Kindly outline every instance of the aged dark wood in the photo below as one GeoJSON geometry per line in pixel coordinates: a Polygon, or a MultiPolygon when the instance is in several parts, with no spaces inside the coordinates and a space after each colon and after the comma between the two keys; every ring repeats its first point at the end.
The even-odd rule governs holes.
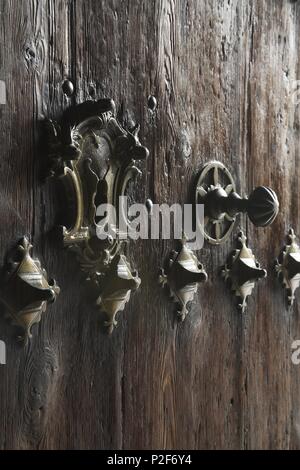
{"type": "Polygon", "coordinates": [[[49,307],[38,325],[30,344],[23,349],[14,342],[15,330],[0,318],[0,338],[7,344],[7,365],[0,365],[0,449],[65,449],[210,448],[208,449],[300,448],[300,369],[291,363],[291,342],[300,338],[299,292],[291,312],[286,310],[285,295],[272,271],[274,260],[290,225],[300,234],[299,193],[300,106],[293,101],[291,91],[294,81],[300,78],[300,4],[287,0],[0,0],[0,80],[6,81],[7,105],[0,105],[0,222],[0,255],[3,266],[6,254],[24,234],[30,236],[37,256],[62,289],[56,304],[49,307]],[[229,241],[218,247],[206,246],[196,254],[208,273],[208,283],[198,289],[197,298],[183,324],[176,321],[173,306],[158,285],[157,273],[162,261],[177,244],[171,241],[139,241],[131,244],[128,254],[132,265],[138,269],[142,284],[120,317],[118,326],[110,338],[101,332],[98,310],[90,305],[76,261],[59,246],[53,233],[57,214],[56,193],[50,181],[43,185],[40,179],[40,164],[44,156],[40,142],[40,123],[43,118],[58,118],[66,107],[84,100],[112,97],[117,105],[119,120],[125,125],[141,124],[140,139],[150,150],[149,160],[140,164],[144,170],[141,183],[131,186],[131,196],[137,201],[151,200],[155,203],[188,202],[194,193],[197,176],[204,163],[212,159],[223,161],[235,178],[239,195],[247,194],[258,185],[271,186],[278,194],[281,210],[271,228],[254,228],[243,214],[229,241]],[[268,270],[268,278],[254,289],[244,316],[237,313],[234,299],[218,274],[234,244],[234,239],[240,227],[244,228],[253,251],[268,270]],[[69,79],[75,88],[65,86],[69,79]]]}

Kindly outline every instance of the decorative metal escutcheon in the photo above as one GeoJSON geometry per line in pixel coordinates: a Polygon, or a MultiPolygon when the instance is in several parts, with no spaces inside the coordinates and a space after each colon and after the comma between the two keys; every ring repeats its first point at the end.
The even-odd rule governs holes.
{"type": "Polygon", "coordinates": [[[291,228],[288,234],[288,242],[281,252],[275,264],[275,269],[277,273],[279,279],[283,286],[286,290],[288,303],[289,306],[292,306],[295,299],[295,290],[299,287],[300,283],[300,248],[296,241],[296,237],[293,229],[291,228]]]}
{"type": "Polygon", "coordinates": [[[234,226],[237,213],[242,212],[247,212],[249,218],[255,226],[265,227],[273,222],[277,215],[279,210],[279,205],[276,193],[272,189],[263,186],[255,188],[248,198],[242,198],[237,194],[234,180],[231,174],[222,162],[215,161],[206,164],[201,172],[197,182],[196,191],[196,204],[204,204],[204,224],[198,221],[199,227],[205,238],[212,244],[220,244],[224,242],[229,238],[234,226]]]}
{"type": "Polygon", "coordinates": [[[6,317],[11,319],[14,324],[22,329],[24,333],[20,339],[23,339],[25,343],[32,337],[31,329],[34,324],[40,322],[42,314],[46,309],[48,304],[54,302],[59,294],[60,290],[55,281],[48,279],[46,271],[42,268],[39,260],[32,258],[31,254],[32,246],[26,237],[23,238],[16,249],[12,259],[8,261],[0,291],[0,301],[4,304],[6,317]]]}
{"type": "Polygon", "coordinates": [[[159,282],[163,288],[166,284],[169,289],[170,295],[173,301],[180,306],[180,307],[177,313],[179,320],[183,321],[188,313],[188,304],[193,300],[198,288],[198,283],[207,281],[207,275],[202,265],[193,252],[186,244],[186,240],[183,238],[182,245],[180,252],[172,251],[166,270],[160,269],[159,282]]]}
{"type": "Polygon", "coordinates": [[[227,283],[228,282],[232,290],[239,300],[238,307],[243,314],[247,306],[247,297],[250,296],[257,280],[266,277],[267,273],[266,270],[261,268],[259,263],[253,254],[251,249],[246,246],[246,238],[243,232],[239,232],[238,241],[239,248],[232,253],[228,262],[221,270],[221,273],[227,283]]]}
{"type": "Polygon", "coordinates": [[[68,109],[63,115],[60,124],[47,120],[49,147],[49,173],[63,183],[64,191],[64,204],[66,208],[66,222],[62,230],[63,244],[76,253],[81,268],[86,274],[87,279],[91,280],[97,288],[97,304],[109,319],[107,325],[110,333],[116,323],[115,316],[118,310],[122,310],[129,297],[128,292],[137,288],[139,284],[137,274],[129,281],[131,269],[123,251],[126,240],[121,235],[121,218],[125,229],[128,225],[127,214],[119,198],[125,195],[129,181],[142,172],[135,166],[135,161],[146,159],[148,155],[148,149],[141,145],[138,137],[139,125],[129,131],[122,127],[115,117],[115,105],[111,99],[101,99],[97,101],[88,101],[68,109]],[[107,204],[108,209],[106,213],[97,214],[97,207],[102,204],[107,204]],[[123,274],[126,286],[120,286],[123,274]],[[108,208],[115,208],[113,214],[108,208]]]}

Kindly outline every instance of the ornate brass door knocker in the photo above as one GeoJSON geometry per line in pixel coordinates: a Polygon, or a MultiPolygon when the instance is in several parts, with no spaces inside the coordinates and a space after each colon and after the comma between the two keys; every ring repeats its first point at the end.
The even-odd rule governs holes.
{"type": "Polygon", "coordinates": [[[179,320],[183,321],[188,313],[188,306],[192,301],[198,289],[198,283],[207,281],[207,275],[202,265],[193,252],[186,244],[186,240],[182,239],[182,246],[180,252],[172,251],[166,269],[161,269],[159,275],[159,282],[162,287],[168,286],[169,291],[171,298],[179,307],[177,314],[179,320]]]}
{"type": "Polygon", "coordinates": [[[38,259],[33,259],[31,255],[32,246],[25,236],[18,245],[11,260],[8,261],[3,280],[1,283],[0,294],[0,301],[4,304],[6,317],[23,330],[24,334],[19,337],[26,344],[28,339],[32,337],[31,329],[34,324],[40,322],[42,314],[46,309],[48,304],[55,301],[60,291],[54,280],[49,280],[46,271],[42,268],[38,259]]]}
{"type": "Polygon", "coordinates": [[[130,291],[138,287],[140,282],[136,273],[132,274],[130,266],[122,251],[125,242],[120,236],[120,212],[127,224],[127,214],[122,213],[119,197],[125,195],[128,181],[140,173],[134,162],[148,157],[148,150],[140,144],[138,136],[139,126],[131,130],[124,129],[116,119],[114,102],[108,98],[97,101],[88,101],[67,110],[64,114],[60,124],[51,121],[47,122],[49,142],[49,153],[50,173],[59,179],[65,186],[65,202],[72,220],[62,228],[63,244],[76,253],[81,269],[87,274],[87,278],[97,286],[97,304],[106,313],[108,320],[107,326],[110,333],[115,323],[115,316],[118,310],[122,310],[130,295],[130,291]],[[101,203],[115,208],[114,217],[109,214],[98,216],[97,208],[101,203]],[[99,238],[99,233],[105,226],[110,234],[104,239],[99,238]],[[110,282],[109,289],[106,282],[110,282]]]}
{"type": "Polygon", "coordinates": [[[204,166],[197,181],[196,192],[196,204],[204,204],[204,226],[198,221],[199,226],[205,238],[212,244],[220,244],[224,242],[229,238],[234,226],[237,213],[242,212],[247,212],[249,218],[254,225],[262,227],[266,226],[272,223],[278,214],[279,205],[276,193],[270,188],[262,186],[254,189],[248,198],[241,198],[236,192],[236,188],[234,180],[228,169],[221,162],[213,161],[204,166]]]}
{"type": "Polygon", "coordinates": [[[295,290],[299,287],[300,283],[300,248],[296,241],[296,237],[293,229],[291,228],[288,235],[288,242],[280,254],[275,264],[275,268],[279,279],[286,291],[287,295],[288,305],[292,306],[295,299],[295,290]]]}
{"type": "Polygon", "coordinates": [[[239,248],[233,251],[227,264],[221,269],[221,273],[225,281],[229,283],[231,289],[239,300],[238,307],[243,314],[247,306],[247,297],[250,296],[257,280],[266,277],[267,273],[266,270],[261,268],[260,265],[253,254],[251,249],[246,246],[246,238],[243,232],[239,232],[238,241],[239,248]]]}

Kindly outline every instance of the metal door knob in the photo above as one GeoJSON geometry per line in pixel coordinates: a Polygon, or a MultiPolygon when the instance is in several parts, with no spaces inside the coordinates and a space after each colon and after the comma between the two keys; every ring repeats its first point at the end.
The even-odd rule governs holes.
{"type": "Polygon", "coordinates": [[[234,225],[236,215],[241,212],[247,213],[250,220],[255,226],[264,227],[269,225],[273,222],[277,215],[279,210],[279,202],[276,194],[271,188],[263,186],[258,187],[252,191],[248,198],[240,196],[236,191],[234,180],[226,167],[221,162],[211,162],[205,166],[199,177],[196,192],[196,204],[204,204],[204,226],[202,226],[202,230],[206,239],[212,243],[217,244],[224,242],[228,237],[232,230],[234,225]]]}
{"type": "Polygon", "coordinates": [[[268,187],[260,186],[253,190],[248,198],[243,198],[233,191],[229,194],[221,187],[208,191],[204,200],[205,206],[205,215],[213,219],[218,220],[225,212],[231,217],[235,217],[238,213],[243,212],[247,213],[252,223],[256,226],[264,227],[272,223],[278,213],[279,205],[276,193],[268,187]]]}

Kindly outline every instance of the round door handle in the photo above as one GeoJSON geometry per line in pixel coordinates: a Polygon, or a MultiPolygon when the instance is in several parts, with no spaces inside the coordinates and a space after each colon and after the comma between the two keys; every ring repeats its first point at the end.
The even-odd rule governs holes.
{"type": "Polygon", "coordinates": [[[205,166],[199,177],[196,192],[196,204],[204,204],[204,224],[200,225],[206,239],[212,243],[219,244],[225,241],[233,229],[235,218],[238,213],[247,213],[250,220],[255,226],[264,227],[269,225],[273,222],[277,215],[279,210],[279,202],[276,194],[271,188],[264,186],[260,186],[254,189],[248,197],[242,197],[236,192],[235,183],[228,169],[221,162],[211,162],[205,166]]]}
{"type": "Polygon", "coordinates": [[[279,208],[279,203],[276,193],[270,188],[263,186],[261,186],[254,189],[251,193],[248,198],[242,198],[234,191],[228,194],[220,187],[212,190],[207,193],[207,197],[204,201],[205,205],[205,214],[214,219],[219,219],[225,213],[234,218],[239,212],[246,212],[253,225],[262,227],[270,225],[277,216],[279,208]]]}
{"type": "Polygon", "coordinates": [[[260,186],[252,191],[248,199],[246,210],[249,218],[254,225],[260,227],[264,227],[270,225],[275,219],[278,214],[279,210],[279,202],[276,194],[270,187],[260,186]]]}

